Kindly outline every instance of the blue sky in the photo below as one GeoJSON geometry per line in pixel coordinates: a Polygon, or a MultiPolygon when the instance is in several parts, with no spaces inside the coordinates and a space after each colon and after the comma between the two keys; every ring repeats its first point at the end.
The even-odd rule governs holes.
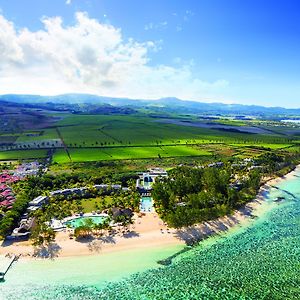
{"type": "Polygon", "coordinates": [[[50,0],[0,0],[0,49],[4,49],[0,55],[0,93],[23,93],[56,94],[67,92],[86,92],[109,96],[154,99],[167,96],[208,102],[219,101],[229,103],[258,104],[272,106],[300,107],[300,5],[299,1],[215,0],[176,1],[172,0],[50,0]]]}

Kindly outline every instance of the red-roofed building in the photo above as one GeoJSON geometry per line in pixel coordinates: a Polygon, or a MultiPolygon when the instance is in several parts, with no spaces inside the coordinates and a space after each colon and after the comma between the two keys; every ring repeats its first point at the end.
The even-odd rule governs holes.
{"type": "Polygon", "coordinates": [[[6,207],[11,206],[11,202],[7,200],[3,200],[5,201],[0,202],[0,206],[2,206],[6,207]]]}
{"type": "Polygon", "coordinates": [[[11,196],[12,195],[12,191],[10,190],[6,190],[0,193],[0,195],[2,195],[4,197],[11,196]]]}
{"type": "Polygon", "coordinates": [[[0,183],[16,182],[20,180],[20,177],[15,175],[11,175],[6,171],[4,171],[0,176],[0,183]]]}
{"type": "Polygon", "coordinates": [[[8,188],[8,186],[4,184],[0,184],[0,190],[4,190],[4,189],[8,188]]]}

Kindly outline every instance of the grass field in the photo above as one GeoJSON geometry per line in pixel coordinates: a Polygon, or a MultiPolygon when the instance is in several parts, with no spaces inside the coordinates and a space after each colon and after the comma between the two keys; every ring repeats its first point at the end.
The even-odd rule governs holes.
{"type": "MultiPolygon", "coordinates": [[[[152,147],[120,147],[106,148],[98,149],[100,148],[73,149],[69,149],[70,156],[73,162],[95,161],[108,160],[119,160],[149,158],[158,158],[159,156],[162,158],[167,157],[190,156],[197,156],[210,155],[210,152],[197,147],[182,145],[176,146],[168,146],[160,147],[156,146],[152,147]]],[[[70,162],[69,158],[64,150],[60,149],[54,154],[53,161],[57,163],[65,163],[70,162]]]]}
{"type": "Polygon", "coordinates": [[[45,158],[47,154],[47,151],[45,150],[17,150],[15,151],[1,151],[0,154],[0,160],[11,160],[26,159],[30,159],[45,158]]]}
{"type": "Polygon", "coordinates": [[[108,196],[102,196],[104,197],[100,197],[88,199],[82,199],[80,202],[82,206],[82,211],[85,213],[89,213],[96,210],[103,209],[104,206],[113,202],[113,201],[112,197],[108,196]],[[104,203],[105,201],[105,205],[103,205],[104,203]]]}

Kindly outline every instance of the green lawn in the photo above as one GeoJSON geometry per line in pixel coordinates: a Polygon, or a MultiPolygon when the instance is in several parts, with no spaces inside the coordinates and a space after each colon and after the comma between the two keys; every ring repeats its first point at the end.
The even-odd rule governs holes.
{"type": "Polygon", "coordinates": [[[112,203],[113,200],[111,196],[103,196],[105,197],[100,197],[88,199],[84,199],[80,200],[81,204],[83,208],[83,212],[86,213],[87,213],[98,210],[102,210],[107,204],[112,203]],[[102,205],[105,201],[106,205],[102,205]]]}
{"type": "Polygon", "coordinates": [[[0,154],[0,160],[13,160],[24,159],[28,159],[45,158],[47,154],[47,150],[17,150],[13,151],[1,151],[0,154]]]}

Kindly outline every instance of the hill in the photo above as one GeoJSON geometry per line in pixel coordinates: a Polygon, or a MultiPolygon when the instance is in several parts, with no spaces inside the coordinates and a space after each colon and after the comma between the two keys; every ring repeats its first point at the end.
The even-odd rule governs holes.
{"type": "Polygon", "coordinates": [[[120,98],[116,98],[85,94],[66,94],[54,96],[24,95],[9,94],[7,95],[1,95],[0,100],[5,101],[23,104],[42,104],[51,103],[61,105],[61,104],[78,105],[82,104],[105,105],[128,107],[135,109],[142,108],[155,112],[165,112],[201,114],[213,114],[218,115],[222,114],[247,115],[278,116],[294,116],[296,117],[300,115],[300,108],[296,109],[289,109],[281,107],[268,107],[253,105],[230,104],[218,103],[210,103],[191,101],[174,98],[165,98],[154,100],[120,98]]]}

